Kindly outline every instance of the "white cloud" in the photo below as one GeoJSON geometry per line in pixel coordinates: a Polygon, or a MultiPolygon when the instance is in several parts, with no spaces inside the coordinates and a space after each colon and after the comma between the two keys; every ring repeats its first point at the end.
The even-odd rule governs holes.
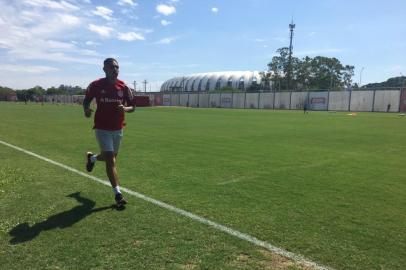
{"type": "Polygon", "coordinates": [[[101,44],[96,42],[90,41],[86,41],[85,44],[89,46],[96,46],[101,44]]]}
{"type": "Polygon", "coordinates": [[[67,25],[74,26],[79,25],[81,22],[80,18],[71,15],[65,14],[60,14],[58,15],[61,20],[61,22],[67,25]]]}
{"type": "Polygon", "coordinates": [[[316,35],[316,32],[312,31],[314,32],[311,32],[307,35],[310,37],[312,37],[316,35]]]}
{"type": "Polygon", "coordinates": [[[36,7],[40,7],[52,9],[57,9],[67,11],[74,11],[79,9],[79,7],[65,1],[55,2],[57,1],[47,0],[25,0],[24,3],[28,5],[36,7]]]}
{"type": "Polygon", "coordinates": [[[88,27],[89,30],[98,34],[103,37],[110,37],[110,34],[114,29],[110,27],[104,26],[100,26],[92,24],[89,24],[88,27]]]}
{"type": "Polygon", "coordinates": [[[164,26],[166,26],[172,23],[172,22],[165,20],[161,20],[161,24],[164,26]]]}
{"type": "Polygon", "coordinates": [[[137,6],[138,4],[133,2],[132,0],[120,0],[116,3],[121,6],[128,5],[133,6],[137,6]]]}
{"type": "Polygon", "coordinates": [[[51,40],[50,40],[45,41],[45,42],[47,46],[45,47],[52,49],[61,49],[65,50],[72,49],[75,47],[75,44],[71,43],[57,41],[51,40]]]}
{"type": "Polygon", "coordinates": [[[214,13],[218,13],[219,9],[218,11],[218,8],[214,7],[210,9],[212,10],[211,11],[214,13]]]}
{"type": "Polygon", "coordinates": [[[29,66],[25,65],[7,64],[0,64],[0,71],[12,72],[25,73],[34,73],[38,74],[41,73],[45,73],[49,72],[58,71],[58,69],[54,67],[46,66],[29,66]]]}
{"type": "Polygon", "coordinates": [[[8,52],[10,56],[14,59],[23,60],[38,60],[42,61],[63,62],[70,62],[86,64],[95,64],[99,63],[99,60],[95,58],[87,58],[83,57],[83,50],[78,49],[76,47],[70,50],[66,50],[60,49],[59,50],[46,48],[42,47],[40,42],[39,44],[31,44],[31,46],[17,48],[13,49],[8,52]]]}
{"type": "Polygon", "coordinates": [[[145,38],[140,34],[138,34],[134,32],[128,32],[126,33],[119,33],[117,36],[117,37],[119,40],[128,41],[145,40],[145,38]]]}
{"type": "Polygon", "coordinates": [[[136,16],[134,10],[131,8],[123,8],[119,11],[123,14],[128,18],[130,19],[137,20],[138,18],[137,14],[136,16]]]}
{"type": "Polygon", "coordinates": [[[156,42],[154,43],[156,44],[168,44],[172,43],[175,39],[176,38],[165,38],[160,40],[156,42]]]}
{"type": "Polygon", "coordinates": [[[90,56],[100,56],[99,53],[95,52],[97,51],[85,49],[82,49],[79,51],[81,55],[90,56]]]}
{"type": "Polygon", "coordinates": [[[111,20],[112,19],[111,15],[113,14],[113,10],[110,9],[102,6],[97,6],[95,11],[94,9],[92,12],[92,13],[103,18],[107,20],[111,20]]]}
{"type": "Polygon", "coordinates": [[[157,5],[156,8],[157,12],[166,16],[168,16],[174,13],[176,13],[176,9],[175,7],[163,4],[159,4],[161,5],[157,5]]]}

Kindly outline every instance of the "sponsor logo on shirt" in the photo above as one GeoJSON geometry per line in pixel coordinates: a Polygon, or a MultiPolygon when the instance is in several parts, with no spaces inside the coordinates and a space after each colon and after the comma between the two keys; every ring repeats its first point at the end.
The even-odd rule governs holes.
{"type": "Polygon", "coordinates": [[[101,97],[100,102],[107,103],[121,103],[121,99],[104,98],[103,98],[102,99],[101,97]]]}

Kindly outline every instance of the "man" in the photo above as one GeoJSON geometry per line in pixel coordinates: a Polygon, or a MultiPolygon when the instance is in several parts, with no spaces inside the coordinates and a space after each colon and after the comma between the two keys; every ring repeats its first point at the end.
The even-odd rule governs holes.
{"type": "Polygon", "coordinates": [[[89,106],[91,102],[95,97],[97,106],[96,112],[94,118],[94,126],[96,138],[100,147],[101,154],[94,154],[91,152],[86,152],[86,168],[88,172],[92,171],[96,161],[104,161],[106,165],[106,172],[114,192],[116,202],[118,207],[122,207],[127,203],[120,191],[119,180],[116,167],[116,159],[123,134],[124,120],[124,114],[127,112],[133,112],[135,108],[132,93],[128,86],[122,81],[118,79],[119,67],[117,60],[108,57],[104,62],[104,67],[105,77],[92,82],[87,88],[85,98],[83,102],[84,114],[87,118],[91,117],[92,111],[89,106]]]}

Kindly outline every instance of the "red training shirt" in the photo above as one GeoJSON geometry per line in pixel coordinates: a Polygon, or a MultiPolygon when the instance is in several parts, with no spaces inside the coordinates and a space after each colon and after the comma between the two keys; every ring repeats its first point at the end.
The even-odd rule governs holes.
{"type": "Polygon", "coordinates": [[[129,106],[135,106],[132,93],[128,86],[122,81],[117,79],[114,84],[109,83],[105,77],[91,82],[87,89],[85,98],[91,100],[96,97],[97,109],[94,118],[94,128],[97,129],[113,131],[122,129],[125,125],[124,118],[124,112],[118,111],[118,106],[121,104],[129,106]]]}

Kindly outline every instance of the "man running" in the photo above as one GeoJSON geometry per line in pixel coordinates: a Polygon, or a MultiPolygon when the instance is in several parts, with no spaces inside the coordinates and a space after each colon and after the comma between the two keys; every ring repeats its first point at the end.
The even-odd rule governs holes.
{"type": "Polygon", "coordinates": [[[97,141],[100,147],[101,154],[95,154],[91,152],[86,152],[86,168],[88,172],[92,171],[96,161],[104,161],[106,165],[106,172],[114,192],[116,202],[118,207],[123,207],[127,202],[121,193],[119,185],[119,180],[116,167],[116,159],[123,134],[123,128],[125,124],[124,119],[124,113],[135,111],[135,106],[132,93],[128,86],[122,81],[118,79],[119,67],[117,60],[113,58],[108,58],[104,60],[104,65],[103,69],[105,73],[105,77],[92,82],[87,88],[85,98],[83,102],[84,114],[87,118],[91,117],[92,111],[90,107],[91,102],[95,97],[97,106],[96,112],[94,118],[94,128],[97,141]]]}

